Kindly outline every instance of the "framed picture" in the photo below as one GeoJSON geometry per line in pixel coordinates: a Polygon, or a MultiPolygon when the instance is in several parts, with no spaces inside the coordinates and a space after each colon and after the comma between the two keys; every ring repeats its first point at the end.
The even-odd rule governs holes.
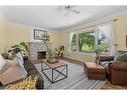
{"type": "Polygon", "coordinates": [[[34,29],[34,39],[38,40],[42,40],[47,39],[47,31],[44,30],[34,29]]]}

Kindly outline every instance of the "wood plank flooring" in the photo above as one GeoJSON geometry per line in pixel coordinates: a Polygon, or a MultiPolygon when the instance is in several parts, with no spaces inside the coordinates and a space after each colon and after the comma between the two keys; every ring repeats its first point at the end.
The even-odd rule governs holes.
{"type": "Polygon", "coordinates": [[[113,90],[119,90],[117,89],[122,90],[127,89],[127,86],[114,85],[112,85],[108,80],[103,86],[101,89],[104,90],[110,90],[108,89],[113,90]]]}
{"type": "MultiPolygon", "coordinates": [[[[102,87],[101,89],[104,90],[119,90],[117,89],[121,90],[124,89],[122,90],[127,89],[127,86],[113,85],[108,81],[106,81],[106,82],[102,87]]],[[[62,58],[62,60],[68,61],[68,62],[76,64],[83,66],[84,64],[85,63],[75,60],[66,58],[62,58]]],[[[35,63],[36,64],[41,62],[39,61],[33,61],[33,63],[35,63]]]]}

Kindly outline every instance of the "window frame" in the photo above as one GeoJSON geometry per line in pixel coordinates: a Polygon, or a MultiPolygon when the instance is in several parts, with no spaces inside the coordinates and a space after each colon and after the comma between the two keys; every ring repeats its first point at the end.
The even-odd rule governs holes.
{"type": "MultiPolygon", "coordinates": [[[[110,45],[108,37],[103,33],[103,34],[106,38],[107,40],[108,38],[108,45],[111,50],[111,45],[110,45]]],[[[99,31],[96,31],[97,33],[96,32],[97,36],[97,40],[99,39],[98,34],[99,36],[99,31]]],[[[98,40],[97,43],[97,48],[99,48],[99,45],[98,40]]],[[[103,55],[107,55],[106,54],[103,54],[103,55]]],[[[108,55],[109,55],[111,54],[107,54],[108,55]]]]}
{"type": "MultiPolygon", "coordinates": [[[[77,46],[76,51],[72,51],[71,46],[71,39],[73,38],[69,39],[70,41],[70,46],[69,49],[70,47],[70,52],[75,54],[88,55],[94,55],[96,53],[92,52],[83,52],[79,51],[79,41],[78,43],[79,36],[78,36],[80,33],[81,32],[77,33],[79,32],[69,32],[71,33],[75,33],[76,35],[76,48],[77,46]]],[[[98,39],[98,33],[97,29],[95,30],[85,31],[81,33],[84,33],[95,33],[95,47],[98,48],[99,48],[98,41],[99,37],[98,39]]],[[[110,45],[109,43],[109,47],[110,49],[110,45]]],[[[70,38],[70,33],[69,36],[70,38]]],[[[110,55],[109,53],[108,55],[110,55]]],[[[106,38],[107,38],[107,37],[106,36],[106,38]]]]}

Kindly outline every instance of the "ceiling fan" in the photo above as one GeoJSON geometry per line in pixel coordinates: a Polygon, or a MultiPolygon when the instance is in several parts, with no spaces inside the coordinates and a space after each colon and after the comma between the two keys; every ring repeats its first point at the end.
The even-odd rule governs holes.
{"type": "Polygon", "coordinates": [[[79,12],[76,8],[77,6],[66,5],[64,6],[59,6],[57,9],[57,11],[61,11],[65,13],[65,15],[67,15],[71,13],[80,14],[80,10],[79,12]]]}

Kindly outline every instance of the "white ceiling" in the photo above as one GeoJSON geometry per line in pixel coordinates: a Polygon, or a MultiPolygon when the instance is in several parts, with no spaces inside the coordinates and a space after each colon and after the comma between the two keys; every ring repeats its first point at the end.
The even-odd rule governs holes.
{"type": "Polygon", "coordinates": [[[36,27],[49,29],[55,31],[62,31],[84,23],[87,23],[98,19],[101,18],[115,14],[120,12],[123,11],[127,10],[127,6],[78,6],[74,8],[79,11],[80,11],[80,14],[78,14],[70,13],[70,14],[65,16],[64,12],[60,11],[57,11],[57,8],[60,6],[2,6],[0,9],[3,13],[8,22],[22,24],[36,27]]]}

